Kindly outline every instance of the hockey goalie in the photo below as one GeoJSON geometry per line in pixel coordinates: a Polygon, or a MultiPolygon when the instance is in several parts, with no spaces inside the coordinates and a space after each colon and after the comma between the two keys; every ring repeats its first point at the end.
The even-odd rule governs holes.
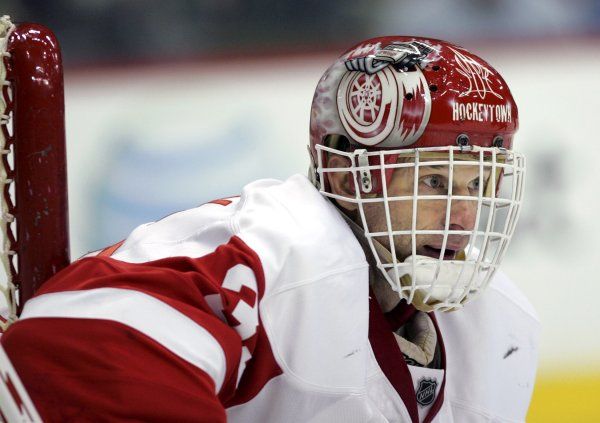
{"type": "Polygon", "coordinates": [[[310,113],[309,176],[295,175],[284,181],[262,180],[249,183],[237,197],[219,199],[136,228],[124,241],[83,257],[44,283],[0,340],[40,418],[48,422],[78,421],[355,423],[396,422],[524,422],[535,379],[539,323],[530,303],[499,268],[515,229],[523,196],[525,160],[513,147],[519,119],[517,107],[505,80],[491,65],[465,49],[444,41],[419,37],[391,36],[365,40],[340,55],[318,82],[310,113]]]}

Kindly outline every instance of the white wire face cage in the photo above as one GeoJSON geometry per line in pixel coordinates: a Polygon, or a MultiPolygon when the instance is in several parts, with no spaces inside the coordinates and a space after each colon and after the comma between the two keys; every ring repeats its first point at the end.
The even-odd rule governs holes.
{"type": "Polygon", "coordinates": [[[525,172],[525,159],[523,155],[510,150],[475,146],[463,147],[452,146],[393,150],[369,151],[362,149],[347,152],[317,144],[317,181],[320,192],[327,197],[354,204],[377,267],[395,292],[422,311],[446,311],[461,308],[465,302],[474,298],[487,286],[501,263],[515,229],[522,203],[525,172]],[[330,174],[342,172],[355,196],[337,194],[331,191],[326,180],[330,174]],[[349,167],[328,167],[323,161],[335,154],[344,157],[349,167]]]}

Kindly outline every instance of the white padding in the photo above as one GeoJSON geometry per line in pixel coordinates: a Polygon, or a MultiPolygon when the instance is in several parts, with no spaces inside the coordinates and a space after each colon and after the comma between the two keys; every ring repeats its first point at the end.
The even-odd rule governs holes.
{"type": "Polygon", "coordinates": [[[223,383],[226,370],[226,361],[224,353],[218,341],[204,328],[174,308],[151,296],[137,291],[114,288],[99,288],[97,289],[45,294],[30,300],[25,304],[21,319],[45,317],[100,319],[115,321],[128,326],[148,336],[172,352],[210,375],[219,391],[223,383]]]}

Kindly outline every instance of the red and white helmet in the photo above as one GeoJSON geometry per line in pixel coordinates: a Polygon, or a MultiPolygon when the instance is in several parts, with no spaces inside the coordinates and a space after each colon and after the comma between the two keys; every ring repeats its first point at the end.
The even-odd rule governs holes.
{"type": "Polygon", "coordinates": [[[463,48],[441,40],[404,36],[390,36],[370,39],[360,43],[340,56],[319,81],[312,103],[310,126],[311,177],[322,193],[331,198],[357,203],[364,231],[378,266],[392,287],[402,297],[424,310],[458,308],[488,284],[503,256],[515,226],[521,204],[525,163],[524,157],[512,150],[514,135],[518,127],[518,110],[508,86],[499,73],[486,62],[463,48]],[[434,163],[449,170],[450,181],[448,191],[443,197],[448,206],[445,225],[437,231],[421,231],[414,216],[411,228],[394,228],[388,215],[388,231],[370,232],[364,213],[364,203],[380,201],[388,212],[391,201],[412,201],[416,212],[418,202],[440,200],[419,195],[416,182],[412,197],[388,197],[387,188],[394,170],[403,167],[412,166],[415,181],[421,168],[434,163]],[[414,251],[408,258],[396,257],[394,237],[411,236],[415,247],[417,236],[440,235],[444,248],[452,237],[469,236],[469,243],[458,259],[445,261],[442,247],[439,258],[425,257],[414,251]],[[459,165],[477,166],[482,184],[478,194],[466,199],[452,194],[452,169],[459,165]],[[459,231],[451,229],[449,212],[453,201],[477,201],[477,217],[475,227],[459,231]],[[354,198],[342,197],[330,191],[327,173],[346,171],[352,180],[354,198]],[[349,167],[342,169],[328,168],[328,156],[338,154],[348,159],[349,167]],[[389,254],[383,253],[377,240],[387,236],[389,254]],[[499,187],[501,179],[508,191],[499,187]]]}

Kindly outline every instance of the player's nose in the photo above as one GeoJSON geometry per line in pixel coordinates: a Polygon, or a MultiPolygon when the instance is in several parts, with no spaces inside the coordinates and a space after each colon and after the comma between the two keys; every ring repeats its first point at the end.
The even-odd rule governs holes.
{"type": "MultiPolygon", "coordinates": [[[[470,230],[474,229],[477,212],[477,201],[465,200],[453,200],[452,202],[450,214],[450,230],[470,230]]],[[[459,193],[455,193],[455,195],[469,195],[467,194],[459,193]]]]}

